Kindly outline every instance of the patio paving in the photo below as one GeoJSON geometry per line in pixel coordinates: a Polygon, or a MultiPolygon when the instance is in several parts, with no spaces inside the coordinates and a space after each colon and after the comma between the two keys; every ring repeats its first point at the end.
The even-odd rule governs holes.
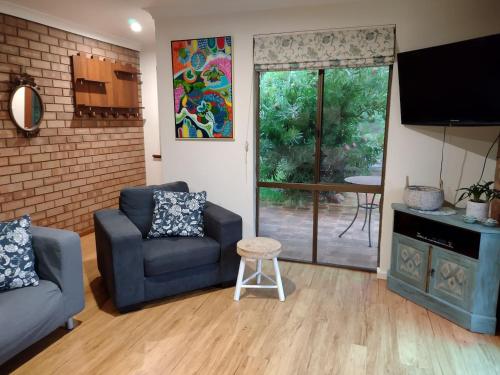
{"type": "MultiPolygon", "coordinates": [[[[371,231],[372,247],[368,247],[368,223],[362,231],[365,210],[360,208],[358,216],[352,227],[340,238],[338,236],[348,226],[355,214],[356,208],[356,193],[345,193],[345,201],[340,204],[332,203],[320,204],[318,226],[318,262],[357,268],[363,268],[375,270],[377,266],[379,226],[380,215],[378,209],[372,211],[371,231]]],[[[308,261],[312,261],[313,212],[312,207],[304,208],[292,208],[281,205],[261,201],[259,213],[259,235],[275,238],[283,244],[282,258],[308,261]]],[[[360,200],[364,202],[364,194],[360,194],[360,200]]],[[[379,202],[378,195],[375,203],[379,202]]],[[[371,200],[371,194],[367,198],[371,200]]]]}

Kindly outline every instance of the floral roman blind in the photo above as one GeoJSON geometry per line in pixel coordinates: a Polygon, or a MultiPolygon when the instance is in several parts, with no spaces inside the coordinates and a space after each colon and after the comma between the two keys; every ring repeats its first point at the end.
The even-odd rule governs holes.
{"type": "Polygon", "coordinates": [[[318,69],[336,67],[355,67],[389,65],[394,63],[395,41],[395,25],[390,25],[359,28],[339,29],[276,34],[258,35],[254,36],[254,65],[256,71],[313,69],[318,69]]]}

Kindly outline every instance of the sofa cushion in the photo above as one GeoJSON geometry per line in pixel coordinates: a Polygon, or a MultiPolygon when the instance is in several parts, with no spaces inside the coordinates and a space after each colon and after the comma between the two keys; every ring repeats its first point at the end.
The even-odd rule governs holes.
{"type": "Polygon", "coordinates": [[[1,363],[45,336],[65,322],[63,298],[61,291],[55,283],[45,280],[40,280],[38,287],[29,287],[0,292],[0,325],[1,329],[0,340],[0,363],[1,363]]]}
{"type": "Polygon", "coordinates": [[[38,285],[39,279],[35,271],[35,258],[32,245],[31,222],[30,215],[26,215],[21,218],[7,222],[0,222],[0,291],[24,287],[32,285],[38,285]]]}
{"type": "Polygon", "coordinates": [[[218,262],[220,257],[220,246],[214,239],[207,237],[162,237],[164,238],[152,239],[143,241],[144,263],[145,276],[155,276],[175,271],[179,271],[218,262]]]}
{"type": "Polygon", "coordinates": [[[136,226],[140,231],[144,239],[149,232],[152,222],[154,206],[153,193],[154,190],[162,190],[169,191],[188,192],[188,185],[184,182],[179,181],[160,185],[154,185],[142,187],[128,187],[121,190],[119,201],[119,208],[136,226]]]}
{"type": "Polygon", "coordinates": [[[194,193],[176,192],[168,192],[160,190],[155,190],[153,195],[155,203],[152,226],[148,234],[148,238],[168,237],[182,236],[180,237],[204,237],[203,226],[203,213],[206,201],[206,191],[194,193]]]}

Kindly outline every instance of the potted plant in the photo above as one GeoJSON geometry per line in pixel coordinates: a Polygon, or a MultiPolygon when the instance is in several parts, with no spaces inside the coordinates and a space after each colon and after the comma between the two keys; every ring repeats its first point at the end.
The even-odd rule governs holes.
{"type": "Polygon", "coordinates": [[[459,189],[456,191],[463,191],[456,203],[458,203],[466,198],[469,198],[466,207],[466,215],[474,217],[478,220],[482,221],[488,218],[490,202],[494,199],[500,198],[500,190],[497,190],[492,187],[493,181],[487,182],[478,182],[468,187],[459,189]]]}

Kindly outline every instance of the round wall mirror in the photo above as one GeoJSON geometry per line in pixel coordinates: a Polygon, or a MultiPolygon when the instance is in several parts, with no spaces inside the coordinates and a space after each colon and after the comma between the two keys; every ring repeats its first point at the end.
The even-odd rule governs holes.
{"type": "Polygon", "coordinates": [[[24,131],[30,133],[37,130],[42,120],[44,111],[42,99],[41,97],[34,87],[27,85],[22,85],[15,88],[12,92],[9,105],[9,109],[12,119],[17,126],[24,131]]]}

